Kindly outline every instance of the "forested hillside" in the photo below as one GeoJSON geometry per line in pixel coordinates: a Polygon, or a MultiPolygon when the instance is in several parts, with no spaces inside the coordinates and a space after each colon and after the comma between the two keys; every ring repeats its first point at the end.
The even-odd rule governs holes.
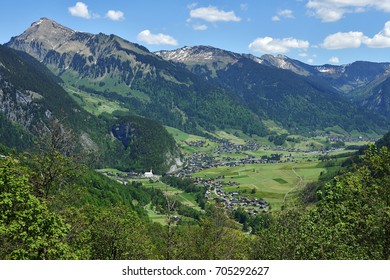
{"type": "MultiPolygon", "coordinates": [[[[242,55],[207,46],[198,46],[194,47],[186,47],[177,50],[157,52],[157,54],[166,59],[175,62],[181,67],[190,70],[204,79],[218,84],[222,87],[234,93],[237,100],[263,119],[271,119],[291,133],[304,134],[318,130],[322,130],[338,125],[348,132],[355,130],[361,133],[366,133],[388,129],[388,121],[378,113],[371,112],[364,107],[353,103],[341,94],[333,82],[333,76],[327,76],[311,66],[287,58],[283,56],[274,57],[270,55],[259,58],[248,55],[242,55]]],[[[362,67],[357,66],[349,69],[349,74],[355,77],[360,73],[356,68],[361,69],[362,67]]],[[[347,84],[346,77],[342,80],[339,76],[338,82],[347,84]]],[[[252,130],[244,128],[244,132],[249,134],[252,130]]],[[[370,74],[375,76],[379,70],[374,67],[377,72],[370,74]]]]}
{"type": "MultiPolygon", "coordinates": [[[[27,54],[4,47],[0,45],[0,139],[2,144],[20,150],[36,150],[43,138],[49,137],[53,132],[54,127],[59,125],[64,138],[71,136],[75,149],[81,150],[95,160],[89,162],[97,167],[114,166],[123,170],[132,168],[141,171],[149,170],[151,164],[141,160],[146,159],[150,161],[156,158],[160,158],[152,165],[157,171],[163,173],[168,171],[173,163],[175,158],[179,157],[173,140],[160,124],[142,118],[130,117],[134,126],[143,126],[148,133],[147,140],[160,139],[159,145],[153,145],[152,154],[146,156],[146,150],[141,151],[139,147],[133,146],[133,141],[126,146],[111,135],[113,127],[116,123],[117,116],[113,115],[98,118],[82,109],[59,84],[61,80],[50,72],[46,67],[27,54]]],[[[139,132],[137,139],[144,143],[148,143],[145,137],[139,132]]],[[[122,115],[127,116],[131,113],[123,113],[122,115]]]]}

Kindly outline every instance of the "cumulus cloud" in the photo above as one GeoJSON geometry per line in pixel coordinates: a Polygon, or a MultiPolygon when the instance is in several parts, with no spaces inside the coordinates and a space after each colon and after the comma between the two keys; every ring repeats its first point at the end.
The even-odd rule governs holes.
{"type": "Polygon", "coordinates": [[[138,34],[137,37],[138,40],[151,45],[166,45],[177,46],[178,44],[177,40],[172,37],[172,36],[160,33],[158,34],[152,34],[150,30],[144,30],[138,34]]]}
{"type": "Polygon", "coordinates": [[[311,0],[307,2],[306,6],[312,14],[318,17],[324,22],[332,22],[340,20],[345,14],[350,13],[356,13],[363,12],[369,8],[374,8],[386,12],[390,12],[390,0],[311,0]]]}
{"type": "Polygon", "coordinates": [[[331,57],[329,60],[330,63],[335,63],[336,64],[340,63],[340,61],[338,57],[331,57]]]}
{"type": "Polygon", "coordinates": [[[363,33],[361,32],[354,32],[350,31],[352,32],[345,32],[347,33],[340,32],[333,34],[330,35],[325,38],[323,43],[322,46],[323,48],[332,50],[348,48],[356,48],[360,47],[365,37],[363,33]]]}
{"type": "Polygon", "coordinates": [[[229,11],[219,10],[217,7],[211,6],[207,7],[202,7],[190,10],[190,18],[195,19],[201,19],[210,22],[216,22],[220,21],[227,22],[237,22],[241,21],[241,18],[237,17],[234,12],[235,11],[229,11]]]}
{"type": "Polygon", "coordinates": [[[125,19],[124,14],[122,11],[109,10],[106,14],[106,17],[114,21],[120,21],[125,19]]]}
{"type": "Polygon", "coordinates": [[[72,16],[79,17],[83,18],[88,19],[92,18],[92,16],[88,9],[88,7],[85,3],[81,2],[77,2],[74,7],[69,7],[68,10],[72,16]]]}
{"type": "Polygon", "coordinates": [[[278,13],[274,16],[272,18],[273,21],[279,21],[283,18],[291,19],[295,18],[293,14],[293,11],[291,10],[286,9],[284,10],[280,10],[276,12],[278,13]]]}
{"type": "Polygon", "coordinates": [[[353,32],[353,31],[341,33],[341,32],[329,35],[325,38],[322,44],[323,48],[332,50],[350,48],[358,48],[362,45],[365,45],[370,48],[390,48],[390,21],[386,22],[384,28],[380,32],[376,34],[371,38],[365,35],[361,32],[353,32]]]}
{"type": "Polygon", "coordinates": [[[256,52],[265,53],[286,53],[293,49],[306,49],[310,46],[308,41],[300,40],[293,38],[276,39],[269,37],[264,37],[262,38],[256,38],[253,42],[249,44],[249,49],[256,52]]]}
{"type": "Polygon", "coordinates": [[[384,27],[382,31],[381,31],[372,38],[366,38],[364,42],[368,47],[373,48],[386,48],[390,47],[390,21],[389,21],[387,22],[386,22],[384,27]]]}

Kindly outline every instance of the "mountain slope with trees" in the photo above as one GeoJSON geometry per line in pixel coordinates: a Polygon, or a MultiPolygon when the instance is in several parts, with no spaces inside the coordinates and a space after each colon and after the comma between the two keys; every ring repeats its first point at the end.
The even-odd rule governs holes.
{"type": "Polygon", "coordinates": [[[258,58],[246,55],[241,55],[210,47],[198,46],[193,48],[187,47],[174,51],[159,52],[156,54],[171,60],[201,76],[205,79],[213,81],[235,93],[237,98],[255,113],[263,118],[273,120],[292,133],[306,133],[310,131],[319,130],[337,125],[348,131],[356,130],[362,132],[377,131],[388,128],[388,122],[385,118],[349,101],[344,97],[324,79],[319,78],[310,73],[318,71],[295,61],[277,61],[286,57],[273,57],[269,56],[258,58]],[[283,64],[286,69],[281,69],[275,65],[283,64]],[[304,70],[308,73],[304,76],[304,70]]]}
{"type": "MultiPolygon", "coordinates": [[[[46,67],[27,54],[0,46],[0,139],[2,144],[20,150],[39,150],[39,143],[54,133],[57,126],[64,139],[68,138],[73,140],[74,149],[83,151],[89,157],[93,158],[93,165],[102,167],[114,165],[121,169],[131,169],[138,160],[137,169],[145,171],[150,169],[150,164],[142,163],[143,153],[128,155],[132,151],[139,149],[130,145],[126,146],[110,134],[117,118],[113,115],[99,118],[90,114],[80,107],[58,83],[62,81],[50,72],[46,67]]],[[[148,138],[157,138],[161,139],[160,145],[155,146],[153,155],[148,158],[153,161],[153,157],[159,157],[160,161],[155,163],[154,167],[162,173],[169,171],[169,167],[175,162],[175,158],[179,157],[174,141],[160,124],[153,123],[154,129],[149,130],[148,138]]],[[[141,126],[149,120],[133,117],[133,122],[141,126]]],[[[138,140],[147,143],[147,139],[142,134],[138,136],[138,140]]]]}

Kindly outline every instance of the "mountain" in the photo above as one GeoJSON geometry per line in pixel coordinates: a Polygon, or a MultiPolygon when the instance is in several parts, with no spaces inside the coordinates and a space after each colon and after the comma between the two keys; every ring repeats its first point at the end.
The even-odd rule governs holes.
{"type": "Polygon", "coordinates": [[[390,77],[385,77],[384,81],[380,81],[379,83],[374,82],[365,87],[360,93],[360,97],[356,98],[356,100],[366,107],[372,110],[377,111],[386,116],[390,118],[390,77]],[[374,86],[370,85],[374,83],[374,86]]]}
{"type": "MultiPolygon", "coordinates": [[[[388,128],[388,122],[375,114],[370,114],[364,109],[341,96],[335,88],[325,79],[320,77],[321,71],[283,56],[273,57],[268,55],[261,58],[249,55],[243,55],[207,46],[185,47],[175,51],[150,52],[144,47],[127,41],[115,35],[93,34],[74,31],[51,20],[44,18],[32,24],[23,34],[11,39],[7,46],[28,53],[43,63],[54,73],[64,81],[64,85],[72,97],[92,113],[93,111],[85,100],[97,99],[118,106],[118,111],[128,111],[189,132],[201,133],[205,130],[228,129],[239,129],[248,134],[267,135],[274,124],[287,130],[291,133],[307,133],[334,127],[340,127],[346,131],[379,132],[388,128]]],[[[103,114],[98,111],[96,115],[103,114]]],[[[111,114],[116,112],[104,112],[111,114]]]]}
{"type": "Polygon", "coordinates": [[[376,114],[371,113],[359,105],[352,104],[347,98],[343,97],[339,90],[323,77],[327,73],[328,80],[342,72],[341,68],[331,67],[319,69],[284,56],[277,56],[265,55],[260,58],[249,55],[242,55],[209,47],[197,46],[195,47],[187,47],[171,51],[162,51],[155,53],[166,59],[172,61],[201,76],[206,80],[213,81],[236,93],[241,102],[258,115],[275,121],[293,133],[308,133],[309,131],[320,130],[328,127],[339,126],[348,131],[356,130],[361,131],[370,131],[370,129],[387,128],[389,124],[384,118],[376,114]]]}
{"type": "Polygon", "coordinates": [[[371,111],[379,113],[387,117],[390,116],[390,90],[389,86],[390,68],[390,62],[378,63],[363,61],[358,61],[350,64],[338,66],[332,65],[312,66],[284,56],[262,55],[260,63],[274,66],[280,69],[285,69],[306,77],[309,80],[319,83],[326,83],[342,95],[346,97],[355,103],[371,111]]]}
{"type": "Polygon", "coordinates": [[[343,93],[347,93],[364,87],[376,80],[381,79],[390,75],[390,63],[378,63],[362,61],[357,61],[350,64],[337,66],[328,64],[316,66],[309,65],[282,55],[272,56],[274,55],[263,55],[260,59],[263,64],[271,65],[277,68],[288,70],[300,75],[322,79],[328,83],[333,87],[343,93]]]}
{"type": "Polygon", "coordinates": [[[43,63],[64,81],[65,87],[88,93],[94,97],[104,98],[118,103],[123,110],[135,113],[187,131],[200,131],[204,128],[210,130],[226,127],[239,129],[242,123],[248,123],[252,130],[259,135],[263,135],[267,133],[266,129],[260,118],[246,107],[235,100],[234,94],[210,83],[205,82],[197,76],[169,62],[150,52],[144,47],[127,41],[114,35],[92,34],[73,31],[50,20],[44,18],[32,24],[23,34],[11,39],[7,46],[28,53],[43,63]]]}
{"type": "Polygon", "coordinates": [[[159,173],[167,172],[179,156],[177,148],[173,139],[161,125],[142,118],[128,116],[131,120],[132,127],[141,127],[146,125],[154,128],[146,133],[136,133],[137,141],[155,143],[159,140],[159,144],[150,149],[153,153],[145,152],[139,149],[135,141],[124,146],[120,138],[112,134],[112,130],[123,123],[122,118],[99,118],[87,112],[77,104],[59,84],[61,80],[35,59],[27,54],[0,45],[0,144],[23,151],[37,149],[37,144],[44,137],[51,134],[54,122],[59,123],[64,137],[70,131],[75,137],[75,147],[93,155],[95,166],[113,166],[124,169],[150,170],[150,161],[156,159],[152,167],[159,173]]]}

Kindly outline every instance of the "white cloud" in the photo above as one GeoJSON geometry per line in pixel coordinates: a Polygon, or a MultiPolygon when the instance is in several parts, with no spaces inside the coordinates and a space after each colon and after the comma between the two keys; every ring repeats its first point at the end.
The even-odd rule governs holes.
{"type": "Polygon", "coordinates": [[[314,15],[321,19],[324,22],[332,22],[340,20],[346,13],[360,13],[365,11],[369,8],[374,8],[386,12],[390,12],[390,0],[311,0],[307,2],[306,6],[312,13],[314,15]]]}
{"type": "Polygon", "coordinates": [[[286,18],[295,18],[293,14],[293,11],[291,10],[286,9],[284,10],[280,10],[277,12],[278,16],[286,18]]]}
{"type": "Polygon", "coordinates": [[[177,46],[178,44],[177,40],[172,37],[172,36],[160,33],[158,34],[153,34],[148,30],[144,30],[138,34],[137,37],[138,40],[151,45],[166,45],[177,46]]]}
{"type": "Polygon", "coordinates": [[[373,48],[386,48],[390,47],[390,21],[389,21],[387,22],[386,22],[384,27],[382,31],[381,31],[372,38],[366,38],[364,42],[368,47],[373,48]]]}
{"type": "Polygon", "coordinates": [[[92,18],[91,14],[88,9],[88,7],[85,3],[81,2],[77,2],[74,7],[69,7],[68,10],[72,16],[84,18],[88,19],[92,18]]]}
{"type": "Polygon", "coordinates": [[[329,60],[330,64],[331,63],[337,64],[341,62],[340,61],[338,57],[331,57],[329,60]]]}
{"type": "Polygon", "coordinates": [[[190,12],[190,16],[191,18],[202,19],[209,22],[216,22],[220,21],[229,22],[234,21],[232,22],[237,22],[241,21],[241,18],[237,17],[234,12],[235,11],[226,11],[220,10],[213,6],[208,6],[210,7],[201,7],[196,9],[192,9],[190,12]]]}
{"type": "Polygon", "coordinates": [[[323,48],[332,50],[350,48],[358,48],[362,45],[365,45],[370,48],[390,48],[390,21],[386,22],[384,28],[380,32],[376,34],[371,38],[365,35],[361,32],[354,32],[352,31],[344,33],[340,32],[327,36],[322,44],[323,48]]]}
{"type": "Polygon", "coordinates": [[[372,48],[386,48],[390,47],[390,37],[385,36],[382,34],[377,34],[372,38],[366,38],[363,43],[369,47],[372,48]]]}
{"type": "Polygon", "coordinates": [[[276,12],[278,13],[274,16],[272,18],[273,21],[279,21],[283,18],[291,19],[295,18],[293,14],[293,11],[291,10],[286,9],[284,10],[280,10],[276,12]]]}
{"type": "Polygon", "coordinates": [[[124,14],[122,11],[109,10],[106,14],[106,17],[114,21],[120,21],[125,19],[124,14]]]}
{"type": "Polygon", "coordinates": [[[302,57],[306,57],[309,55],[307,53],[303,52],[304,53],[299,53],[298,56],[302,57]]]}
{"type": "Polygon", "coordinates": [[[308,41],[300,40],[293,38],[276,39],[269,37],[264,37],[262,38],[256,38],[253,42],[249,44],[249,49],[256,52],[265,53],[286,53],[293,49],[306,49],[310,46],[308,41]]]}
{"type": "Polygon", "coordinates": [[[351,32],[353,31],[345,33],[340,32],[327,36],[322,44],[323,48],[332,50],[348,48],[356,48],[360,47],[362,43],[365,38],[364,34],[361,32],[351,32]]]}
{"type": "Polygon", "coordinates": [[[204,24],[195,24],[191,27],[195,30],[198,31],[203,31],[208,29],[208,26],[204,24]]]}
{"type": "Polygon", "coordinates": [[[314,59],[310,58],[308,60],[307,58],[307,63],[312,64],[314,63],[314,59]]]}

